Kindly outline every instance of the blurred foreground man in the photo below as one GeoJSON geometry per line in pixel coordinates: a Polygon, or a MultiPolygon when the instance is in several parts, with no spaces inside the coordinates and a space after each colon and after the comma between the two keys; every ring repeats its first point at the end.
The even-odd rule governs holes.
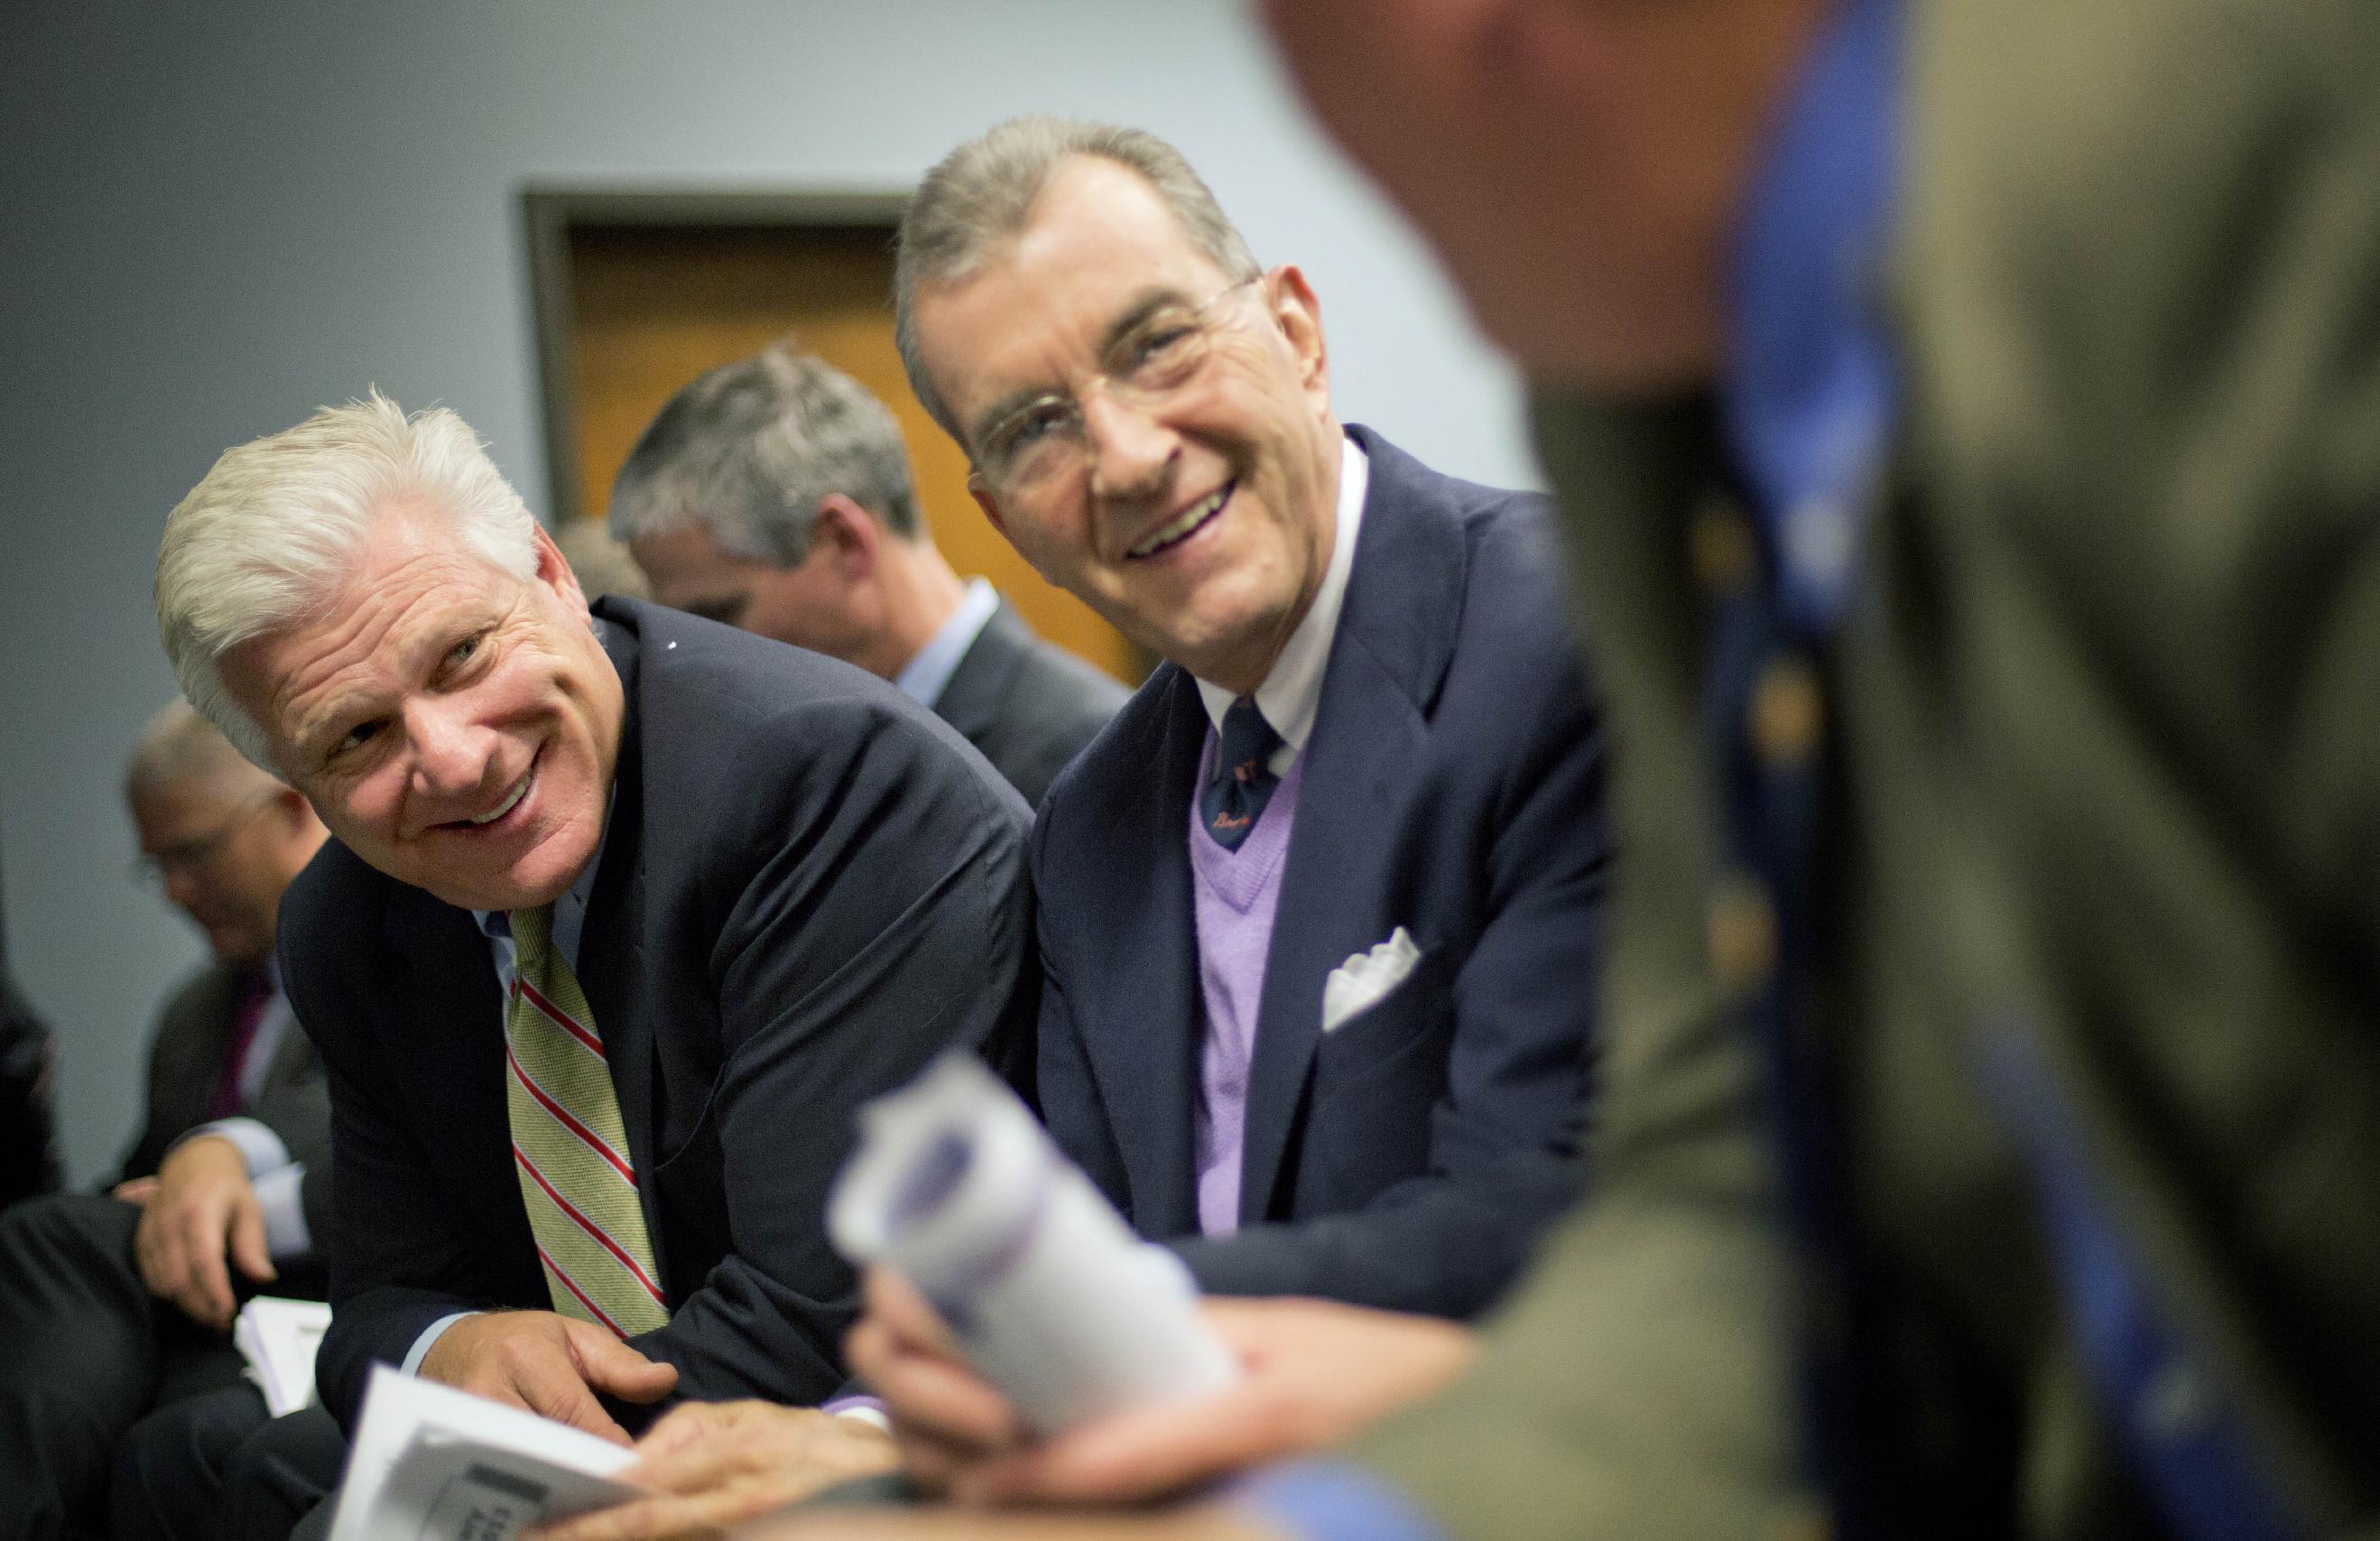
{"type": "MultiPolygon", "coordinates": [[[[350,1431],[371,1365],[388,1363],[620,1439],[669,1396],[819,1403],[844,1383],[838,1338],[853,1309],[851,1275],[822,1235],[823,1194],[849,1143],[856,1104],[901,1084],[948,1044],[999,1053],[1032,1001],[1019,800],[946,726],[864,673],[666,609],[613,598],[589,610],[568,566],[458,419],[442,410],[409,419],[377,396],[227,453],[169,518],[157,569],[161,632],[186,693],[260,762],[278,767],[310,797],[335,838],[291,891],[281,948],[291,999],[330,1069],[337,1159],[332,1328],[317,1365],[324,1405],[350,1431]]],[[[875,1429],[808,1412],[813,1437],[887,1451],[875,1429]]]]}
{"type": "Polygon", "coordinates": [[[151,1406],[236,1385],[242,1363],[226,1332],[239,1299],[265,1285],[277,1294],[322,1295],[316,1239],[327,1230],[329,1112],[322,1063],[293,1019],[272,954],[283,892],[323,843],[324,830],[300,795],[250,764],[189,706],[176,700],[151,722],[130,760],[125,789],[148,873],[204,933],[212,956],[166,1002],[150,1048],[143,1124],[109,1194],[57,1195],[0,1215],[0,1534],[11,1537],[96,1534],[113,1445],[151,1406]]]}
{"type": "Polygon", "coordinates": [[[1107,676],[1036,636],[985,579],[962,582],[930,539],[914,491],[910,462],[893,416],[854,379],[783,342],[752,358],[712,370],[677,393],[638,440],[613,485],[610,525],[647,574],[661,602],[844,660],[885,678],[959,730],[1032,805],[1122,704],[1128,692],[1107,676]]]}
{"type": "MultiPolygon", "coordinates": [[[[1695,0],[1650,6],[1577,0],[1271,0],[1270,17],[1318,108],[1428,229],[1486,324],[1541,381],[1537,419],[1614,700],[1621,849],[1596,1196],[1561,1233],[1456,1386],[1330,1464],[1281,1474],[1240,1511],[1014,1532],[1498,1537],[1838,1535],[2215,1538],[2371,1535],[2380,1523],[2380,522],[2379,34],[2368,7],[2342,3],[1695,0]]],[[[1325,1437],[1427,1384],[1391,1372],[1400,1326],[1380,1320],[1328,1342],[1279,1335],[1239,1390],[1009,1458],[982,1478],[1008,1494],[1118,1493],[1160,1474],[1325,1437]]],[[[920,1331],[868,1369],[892,1401],[1000,1425],[920,1331]]],[[[998,1534],[985,1518],[834,1534],[998,1534]]]]}

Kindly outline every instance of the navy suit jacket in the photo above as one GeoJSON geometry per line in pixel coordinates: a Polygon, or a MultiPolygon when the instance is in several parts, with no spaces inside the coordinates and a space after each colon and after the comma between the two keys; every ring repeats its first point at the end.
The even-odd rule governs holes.
{"type": "Polygon", "coordinates": [[[1019,792],[1028,805],[1038,805],[1059,771],[1095,737],[1130,695],[1123,686],[1066,651],[1036,636],[1003,598],[955,669],[934,705],[935,711],[968,739],[1019,792]]]}
{"type": "MultiPolygon", "coordinates": [[[[610,817],[576,972],[604,1040],[672,1320],[631,1342],[680,1369],[680,1396],[817,1401],[844,1384],[839,1338],[855,1311],[853,1275],[823,1236],[824,1195],[851,1143],[856,1105],[903,1084],[945,1044],[972,1044],[995,1054],[1030,1021],[1033,995],[1022,800],[952,730],[880,681],[847,665],[666,609],[610,598],[596,605],[629,703],[610,817]]],[[[324,1404],[350,1428],[371,1362],[399,1363],[426,1327],[448,1313],[480,1307],[551,1308],[510,1159],[500,998],[489,946],[470,914],[376,872],[334,840],[290,889],[280,928],[285,981],[330,1074],[334,1176],[331,1280],[334,1319],[317,1363],[324,1404]]]]}
{"type": "Polygon", "coordinates": [[[1299,1293],[1463,1318],[1488,1306],[1524,1265],[1538,1229],[1576,1196],[1607,852],[1601,735],[1568,627],[1545,500],[1442,478],[1362,429],[1349,431],[1371,458],[1364,521],[1320,694],[1270,942],[1251,1068],[1238,1235],[1199,1238],[1193,1147],[1203,1022],[1185,830],[1208,719],[1191,675],[1165,663],[1051,790],[1032,839],[1044,981],[1038,1058],[1040,1100],[1054,1137],[1148,1237],[1172,1241],[1208,1291],[1230,1293],[1299,1293]],[[1422,954],[1398,990],[1326,1036],[1319,1026],[1327,976],[1403,926],[1422,954]]]}

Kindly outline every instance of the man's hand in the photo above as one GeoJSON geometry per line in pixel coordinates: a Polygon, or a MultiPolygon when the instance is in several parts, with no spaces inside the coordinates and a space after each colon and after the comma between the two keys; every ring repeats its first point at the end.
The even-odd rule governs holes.
{"type": "Polygon", "coordinates": [[[127,1179],[110,1190],[111,1196],[137,1207],[144,1207],[158,1190],[159,1181],[155,1175],[127,1179]]]}
{"type": "Polygon", "coordinates": [[[621,1479],[660,1490],[658,1496],[591,1513],[542,1533],[542,1541],[685,1541],[719,1536],[740,1522],[766,1515],[838,1483],[887,1471],[897,1462],[891,1437],[864,1421],[757,1401],[721,1403],[689,1403],[670,1412],[636,1445],[640,1462],[620,1474],[621,1479]]]}
{"type": "Polygon", "coordinates": [[[419,1366],[421,1376],[576,1426],[619,1444],[630,1444],[627,1435],[596,1401],[599,1392],[638,1404],[655,1401],[674,1389],[678,1375],[674,1365],[650,1360],[600,1327],[549,1312],[509,1311],[477,1314],[455,1321],[438,1337],[419,1366]]]}
{"type": "Polygon", "coordinates": [[[145,1201],[136,1233],[135,1251],[141,1276],[152,1293],[172,1301],[191,1318],[220,1330],[228,1329],[237,1305],[226,1259],[249,1279],[262,1283],[277,1277],[266,1244],[263,1217],[240,1151],[230,1139],[203,1135],[182,1143],[168,1154],[145,1201]]]}
{"type": "Polygon", "coordinates": [[[905,1467],[912,1479],[968,1503],[1116,1503],[1150,1499],[1257,1464],[1324,1448],[1440,1389],[1471,1361],[1476,1341],[1470,1330],[1443,1321],[1305,1300],[1208,1300],[1201,1306],[1207,1323],[1232,1347],[1245,1371],[1239,1383],[1210,1395],[1121,1414],[1041,1442],[1027,1440],[1012,1406],[961,1363],[943,1327],[912,1287],[880,1267],[866,1280],[868,1311],[846,1344],[849,1364],[891,1408],[905,1467]]]}

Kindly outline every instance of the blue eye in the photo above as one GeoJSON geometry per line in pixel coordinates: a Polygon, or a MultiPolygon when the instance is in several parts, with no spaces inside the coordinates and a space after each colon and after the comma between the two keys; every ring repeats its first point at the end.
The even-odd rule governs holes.
{"type": "Polygon", "coordinates": [[[378,733],[385,723],[381,720],[375,719],[359,723],[350,728],[340,739],[334,749],[334,754],[343,754],[360,746],[378,733]]]}
{"type": "Polygon", "coordinates": [[[455,644],[446,656],[446,662],[451,667],[468,661],[478,649],[481,637],[476,634],[455,644]]]}

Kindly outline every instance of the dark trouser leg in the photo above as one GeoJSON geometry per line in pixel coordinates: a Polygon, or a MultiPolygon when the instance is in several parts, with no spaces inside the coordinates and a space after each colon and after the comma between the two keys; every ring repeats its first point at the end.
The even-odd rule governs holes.
{"type": "Polygon", "coordinates": [[[340,1479],[348,1450],[344,1435],[331,1415],[317,1405],[274,1421],[244,1442],[235,1456],[227,1479],[225,1512],[230,1527],[223,1533],[224,1541],[275,1541],[293,1533],[301,1537],[310,1534],[306,1520],[310,1511],[317,1513],[314,1535],[327,1535],[331,1506],[326,1501],[340,1479]]]}
{"type": "Polygon", "coordinates": [[[109,1490],[109,1533],[113,1541],[197,1541],[218,1533],[225,1479],[242,1442],[272,1421],[261,1391],[245,1383],[164,1405],[137,1424],[117,1447],[109,1490]]]}
{"type": "Polygon", "coordinates": [[[182,1388],[221,1383],[237,1372],[238,1359],[226,1336],[200,1329],[147,1293],[131,1248],[140,1211],[104,1195],[60,1195],[14,1207],[0,1218],[0,1541],[41,1541],[97,1532],[110,1461],[116,1440],[151,1404],[164,1377],[182,1388]]]}
{"type": "Polygon", "coordinates": [[[260,1394],[245,1386],[160,1408],[133,1430],[119,1452],[111,1490],[112,1541],[285,1541],[316,1506],[322,1506],[321,1524],[327,1527],[330,1508],[324,1502],[345,1466],[346,1443],[335,1423],[318,1407],[270,1420],[260,1394]]]}

